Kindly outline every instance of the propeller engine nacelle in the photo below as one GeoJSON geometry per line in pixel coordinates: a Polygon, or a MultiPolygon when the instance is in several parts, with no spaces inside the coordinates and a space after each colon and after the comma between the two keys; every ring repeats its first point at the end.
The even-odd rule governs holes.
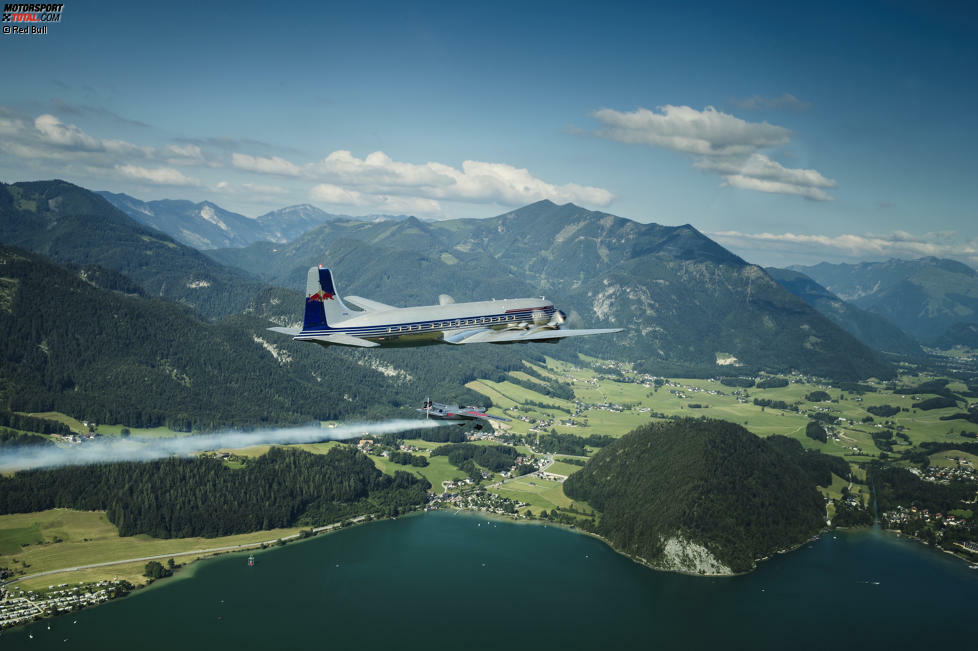
{"type": "Polygon", "coordinates": [[[550,320],[546,325],[547,328],[557,329],[566,322],[567,314],[560,310],[556,310],[553,314],[550,320]]]}

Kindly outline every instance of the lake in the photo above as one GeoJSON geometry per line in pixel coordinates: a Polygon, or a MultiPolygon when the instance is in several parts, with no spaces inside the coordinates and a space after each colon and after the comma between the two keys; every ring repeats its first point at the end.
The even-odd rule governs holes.
{"type": "Polygon", "coordinates": [[[551,526],[492,520],[466,513],[437,512],[370,524],[256,554],[256,566],[248,567],[246,553],[197,563],[190,577],[164,580],[121,601],[2,633],[0,649],[132,648],[189,651],[197,649],[506,649],[536,647],[575,649],[754,649],[901,648],[969,645],[978,603],[978,573],[956,558],[877,530],[830,533],[794,552],[774,557],[749,575],[730,578],[703,578],[651,571],[610,550],[602,541],[551,526]]]}

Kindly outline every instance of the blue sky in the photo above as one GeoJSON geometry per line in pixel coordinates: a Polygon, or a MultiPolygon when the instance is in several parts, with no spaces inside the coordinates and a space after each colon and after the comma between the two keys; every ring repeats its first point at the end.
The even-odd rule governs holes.
{"type": "Polygon", "coordinates": [[[331,3],[118,3],[66,2],[63,17],[45,36],[1,35],[0,55],[11,73],[0,88],[0,180],[12,181],[59,177],[95,189],[125,192],[142,199],[171,198],[206,199],[251,217],[288,204],[307,203],[345,214],[410,213],[429,218],[491,216],[545,197],[662,225],[690,223],[754,263],[780,264],[940,255],[978,264],[978,150],[976,14],[967,4],[879,2],[807,5],[708,3],[693,5],[536,3],[331,3]]]}

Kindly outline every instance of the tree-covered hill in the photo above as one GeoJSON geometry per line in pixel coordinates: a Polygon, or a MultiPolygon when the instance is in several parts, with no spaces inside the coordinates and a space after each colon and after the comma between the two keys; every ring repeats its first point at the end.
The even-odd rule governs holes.
{"type": "Polygon", "coordinates": [[[602,513],[597,531],[620,550],[662,568],[707,573],[743,572],[753,568],[755,560],[804,541],[825,525],[825,504],[812,479],[792,458],[736,424],[713,420],[688,420],[643,426],[596,453],[582,470],[570,476],[563,486],[568,497],[586,501],[602,513]]]}
{"type": "Polygon", "coordinates": [[[261,286],[250,274],[218,264],[197,250],[179,243],[163,233],[137,222],[95,193],[62,180],[0,184],[0,242],[40,253],[58,262],[79,265],[95,264],[123,274],[139,284],[148,295],[163,297],[185,303],[209,318],[218,318],[242,311],[261,286]]]}
{"type": "Polygon", "coordinates": [[[974,349],[978,349],[978,323],[966,322],[958,322],[950,326],[945,333],[933,342],[935,347],[943,349],[951,349],[960,346],[974,349]]]}

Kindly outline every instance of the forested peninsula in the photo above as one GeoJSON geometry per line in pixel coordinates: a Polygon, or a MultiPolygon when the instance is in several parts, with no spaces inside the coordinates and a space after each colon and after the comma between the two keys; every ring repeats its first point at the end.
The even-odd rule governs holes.
{"type": "Polygon", "coordinates": [[[640,427],[595,454],[582,470],[570,476],[563,486],[567,496],[587,502],[602,513],[595,532],[624,553],[657,568],[700,574],[721,575],[750,571],[758,560],[776,551],[799,545],[825,526],[825,502],[815,485],[825,472],[821,459],[781,441],[767,442],[738,425],[720,420],[686,420],[640,427]]]}

